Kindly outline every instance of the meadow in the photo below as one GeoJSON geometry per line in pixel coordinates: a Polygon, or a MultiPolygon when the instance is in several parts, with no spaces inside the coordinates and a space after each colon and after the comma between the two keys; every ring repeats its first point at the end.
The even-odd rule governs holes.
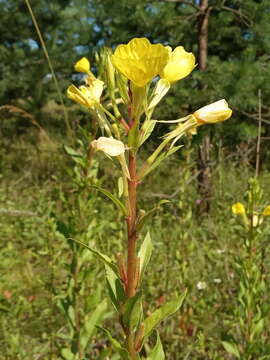
{"type": "Polygon", "coordinates": [[[270,360],[270,259],[270,239],[269,94],[269,30],[270,0],[129,0],[50,0],[29,1],[1,0],[0,5],[0,143],[0,360],[270,360]]]}
{"type": "MultiPolygon", "coordinates": [[[[72,237],[83,239],[104,253],[115,254],[122,250],[126,240],[124,226],[114,204],[97,191],[83,189],[73,177],[76,164],[64,150],[62,139],[52,134],[47,137],[34,128],[26,127],[21,134],[11,138],[5,137],[1,152],[1,280],[1,359],[70,359],[61,355],[61,349],[72,347],[72,335],[63,304],[68,301],[71,278],[74,273],[74,244],[66,238],[72,237]]],[[[145,293],[144,306],[149,313],[179,292],[189,289],[182,308],[162,324],[160,331],[167,359],[233,359],[238,357],[225,351],[221,343],[234,337],[241,350],[245,340],[239,321],[239,290],[240,278],[236,268],[236,257],[246,257],[243,245],[244,233],[238,218],[232,214],[231,207],[233,203],[243,200],[248,187],[248,179],[254,176],[254,165],[244,161],[244,151],[230,153],[222,148],[216,149],[211,169],[212,190],[209,213],[199,214],[198,207],[200,196],[198,191],[196,150],[187,143],[183,153],[172,156],[154,175],[150,176],[142,187],[139,202],[141,208],[149,210],[162,199],[169,202],[159,205],[144,233],[150,231],[154,247],[153,257],[143,284],[145,293]]],[[[90,254],[84,254],[83,270],[77,276],[76,306],[82,327],[85,312],[93,313],[100,303],[103,307],[97,315],[97,323],[113,328],[114,333],[120,332],[110,303],[107,299],[102,265],[90,254]]],[[[111,352],[108,341],[100,329],[93,328],[89,333],[89,341],[86,347],[86,359],[117,359],[111,352]]],[[[112,189],[113,168],[108,160],[102,158],[99,164],[94,160],[91,167],[91,178],[101,180],[105,188],[112,189]]],[[[265,285],[263,303],[268,307],[269,299],[269,222],[265,217],[263,238],[265,285]]],[[[260,345],[252,357],[240,357],[244,359],[269,359],[269,317],[266,317],[260,335],[260,345]]],[[[270,173],[262,164],[259,181],[264,192],[262,205],[267,205],[270,193],[269,189],[270,173]]],[[[248,151],[251,160],[255,157],[248,151]]]]}

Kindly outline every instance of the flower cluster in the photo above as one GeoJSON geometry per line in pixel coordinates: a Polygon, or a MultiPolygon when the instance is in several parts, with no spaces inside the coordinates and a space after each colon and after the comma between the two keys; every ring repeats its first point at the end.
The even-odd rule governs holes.
{"type": "MultiPolygon", "coordinates": [[[[251,224],[252,222],[252,227],[256,227],[262,224],[264,216],[265,217],[270,216],[270,205],[269,205],[265,207],[263,211],[259,212],[253,212],[252,215],[252,219],[251,224]]],[[[232,210],[233,214],[242,216],[243,219],[245,224],[249,224],[247,216],[246,208],[245,207],[241,202],[238,202],[232,205],[232,210]]]]}
{"type": "MultiPolygon", "coordinates": [[[[112,154],[114,154],[114,146],[119,143],[122,136],[128,134],[128,144],[121,146],[135,152],[149,136],[157,122],[151,119],[155,107],[167,93],[173,84],[189,75],[197,65],[193,54],[185,50],[182,45],[174,48],[160,44],[152,44],[147,38],[134,38],[127,44],[122,44],[117,47],[113,54],[105,50],[103,62],[106,68],[104,78],[98,79],[91,71],[90,62],[84,57],[75,64],[75,70],[85,74],[85,84],[79,87],[72,85],[68,87],[67,94],[69,98],[89,109],[97,118],[103,135],[105,132],[109,139],[104,147],[105,141],[102,135],[98,143],[91,143],[96,150],[101,150],[109,154],[108,146],[112,146],[112,154]],[[106,107],[101,101],[101,96],[105,87],[108,92],[111,101],[106,107]],[[126,119],[119,107],[119,103],[125,103],[128,109],[129,119],[126,119]],[[112,114],[108,108],[109,104],[114,109],[112,114]],[[153,81],[155,85],[151,88],[149,84],[153,81]],[[144,117],[143,124],[140,120],[144,117]]],[[[196,128],[204,124],[210,124],[223,121],[231,117],[232,112],[226,101],[222,99],[199,109],[187,116],[173,121],[180,124],[175,129],[164,136],[165,139],[161,147],[149,160],[148,165],[156,159],[167,143],[171,141],[171,148],[184,134],[196,134],[196,128]]]]}

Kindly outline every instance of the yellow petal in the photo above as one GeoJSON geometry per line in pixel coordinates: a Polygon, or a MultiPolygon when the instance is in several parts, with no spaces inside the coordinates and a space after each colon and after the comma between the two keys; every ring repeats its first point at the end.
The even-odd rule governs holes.
{"type": "Polygon", "coordinates": [[[105,137],[101,137],[91,142],[92,147],[96,149],[97,150],[102,151],[106,154],[110,156],[119,156],[125,152],[125,148],[124,143],[120,141],[112,138],[105,137]]]}
{"type": "Polygon", "coordinates": [[[232,211],[234,214],[238,214],[243,215],[245,214],[245,208],[243,204],[239,202],[238,202],[232,205],[232,211]]]}
{"type": "Polygon", "coordinates": [[[264,209],[263,214],[263,216],[269,216],[270,214],[270,205],[269,205],[264,209]]]}
{"type": "Polygon", "coordinates": [[[72,85],[68,87],[67,91],[67,95],[69,98],[82,105],[87,106],[88,102],[87,103],[87,98],[83,92],[75,86],[73,85],[72,85]]]}
{"type": "Polygon", "coordinates": [[[78,89],[77,87],[73,85],[69,86],[69,87],[67,91],[67,96],[78,103],[89,108],[93,108],[94,107],[96,103],[100,102],[100,98],[103,90],[103,86],[104,84],[101,80],[97,79],[96,79],[92,81],[91,85],[87,86],[80,86],[78,89]]]}
{"type": "Polygon", "coordinates": [[[76,63],[74,66],[75,70],[79,72],[86,73],[88,73],[90,70],[90,64],[87,58],[85,57],[82,58],[77,62],[76,63]]]}
{"type": "Polygon", "coordinates": [[[155,77],[159,74],[169,59],[169,54],[167,49],[162,44],[151,44],[147,38],[134,38],[127,44],[123,44],[118,46],[111,58],[113,65],[124,75],[136,85],[139,87],[143,87],[155,77]]]}
{"type": "Polygon", "coordinates": [[[232,113],[232,110],[228,107],[228,103],[223,99],[203,107],[193,113],[193,115],[199,124],[210,123],[214,123],[224,121],[231,117],[232,113]]]}
{"type": "Polygon", "coordinates": [[[168,50],[170,55],[170,59],[166,66],[162,70],[160,74],[161,78],[165,79],[171,83],[173,83],[185,77],[191,73],[195,66],[195,56],[191,53],[185,51],[184,47],[178,46],[172,52],[170,47],[166,47],[168,50]]]}

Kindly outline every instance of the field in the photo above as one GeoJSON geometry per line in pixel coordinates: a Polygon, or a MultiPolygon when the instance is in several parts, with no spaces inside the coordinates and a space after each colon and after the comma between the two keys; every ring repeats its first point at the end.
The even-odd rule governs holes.
{"type": "MultiPolygon", "coordinates": [[[[123,217],[117,212],[114,204],[95,190],[80,188],[74,177],[75,163],[64,150],[60,137],[38,137],[38,131],[32,128],[9,141],[6,137],[1,153],[1,249],[0,258],[1,280],[1,359],[59,359],[61,349],[71,347],[72,337],[67,318],[60,304],[68,301],[72,287],[71,278],[74,274],[74,243],[66,238],[77,238],[112,256],[122,251],[126,241],[123,217]]],[[[167,359],[235,359],[234,355],[225,351],[222,342],[234,337],[240,349],[245,346],[245,336],[238,321],[241,316],[239,300],[239,284],[241,279],[236,266],[236,258],[245,258],[246,254],[243,245],[244,231],[238,218],[232,214],[231,207],[233,203],[243,200],[248,187],[248,179],[254,176],[254,167],[244,162],[239,153],[229,153],[222,149],[217,149],[211,168],[212,193],[210,203],[210,212],[199,214],[199,199],[195,149],[187,144],[184,152],[169,159],[154,175],[150,175],[140,190],[139,207],[148,210],[163,199],[169,202],[160,205],[142,234],[150,231],[154,247],[152,259],[143,284],[145,313],[149,313],[155,308],[187,289],[187,294],[183,308],[160,325],[160,335],[163,342],[167,359]]],[[[87,251],[80,273],[76,274],[76,300],[72,300],[80,318],[80,327],[84,322],[84,312],[94,312],[97,305],[107,298],[103,266],[87,251]]],[[[92,329],[91,337],[86,349],[86,359],[114,359],[105,336],[100,330],[92,329]]],[[[90,170],[93,181],[99,178],[105,188],[112,189],[118,179],[114,176],[115,170],[108,161],[100,157],[99,166],[95,159],[90,170]]],[[[270,223],[265,217],[262,242],[263,246],[265,285],[263,303],[268,307],[269,299],[269,246],[268,248],[270,223]]],[[[115,334],[120,332],[110,301],[106,300],[99,316],[99,323],[111,328],[115,334]]],[[[256,353],[269,353],[269,321],[265,318],[256,353]]],[[[269,194],[270,172],[263,168],[258,179],[264,192],[262,206],[267,205],[269,194]]],[[[263,359],[259,355],[251,359],[263,359]]]]}

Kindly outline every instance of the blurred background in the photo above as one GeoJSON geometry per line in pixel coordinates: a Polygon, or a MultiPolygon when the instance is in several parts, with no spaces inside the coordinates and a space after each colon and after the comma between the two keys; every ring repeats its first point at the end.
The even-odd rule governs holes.
{"type": "MultiPolygon", "coordinates": [[[[231,205],[238,200],[243,202],[249,179],[256,175],[264,192],[262,206],[270,203],[270,0],[56,0],[44,1],[0,0],[0,209],[0,271],[2,280],[0,286],[0,359],[20,360],[55,359],[118,359],[109,351],[106,337],[95,329],[90,332],[79,356],[72,320],[67,320],[70,305],[78,315],[75,328],[82,326],[85,314],[91,314],[105,297],[104,284],[97,288],[94,280],[102,279],[101,266],[89,255],[80,266],[80,275],[74,273],[75,245],[65,239],[76,236],[90,241],[103,252],[114,254],[123,248],[124,228],[113,204],[99,194],[86,194],[81,176],[82,166],[74,161],[70,145],[83,159],[87,151],[88,134],[92,131],[91,118],[80,106],[67,99],[66,90],[70,83],[80,84],[81,78],[73,69],[73,64],[83,56],[89,58],[94,73],[100,73],[96,63],[97,54],[105,46],[113,48],[135,37],[146,37],[152,42],[175,47],[181,45],[196,55],[197,67],[189,76],[175,84],[155,112],[156,119],[175,119],[186,115],[204,105],[225,98],[233,110],[233,117],[226,122],[200,129],[198,135],[184,141],[185,147],[149,177],[141,189],[141,208],[149,210],[162,199],[169,200],[168,204],[158,207],[149,227],[155,245],[153,262],[145,286],[147,293],[145,304],[151,309],[162,304],[178,291],[188,288],[188,296],[182,311],[163,325],[160,332],[166,351],[166,359],[236,359],[236,355],[225,350],[222,341],[230,339],[234,332],[241,350],[241,331],[237,331],[237,292],[239,279],[234,266],[235,258],[242,248],[239,225],[231,213],[231,205]],[[37,23],[40,36],[33,22],[33,13],[37,23]],[[68,137],[71,128],[73,140],[68,137]],[[43,40],[47,50],[44,54],[43,40]],[[74,275],[77,282],[74,289],[74,275]]],[[[101,157],[92,164],[92,181],[102,183],[111,190],[117,182],[112,165],[101,157]]],[[[256,356],[242,359],[270,359],[269,332],[265,322],[265,331],[261,336],[262,344],[256,356]]],[[[169,125],[159,125],[148,142],[145,152],[151,152],[169,125]]],[[[106,303],[100,311],[98,321],[107,324],[114,324],[110,304],[106,303]]],[[[267,274],[268,259],[269,225],[264,226],[265,265],[267,274]]],[[[270,282],[266,278],[266,290],[270,282]]]]}

